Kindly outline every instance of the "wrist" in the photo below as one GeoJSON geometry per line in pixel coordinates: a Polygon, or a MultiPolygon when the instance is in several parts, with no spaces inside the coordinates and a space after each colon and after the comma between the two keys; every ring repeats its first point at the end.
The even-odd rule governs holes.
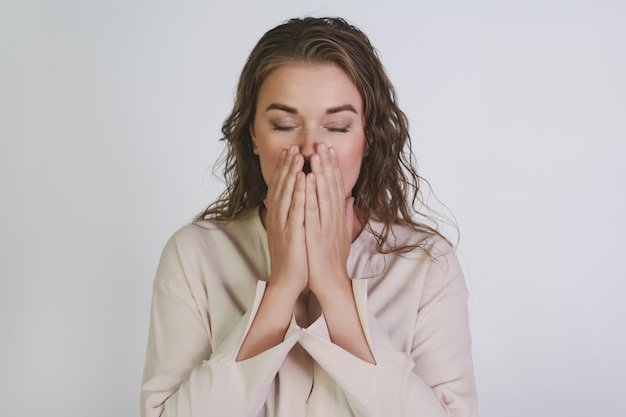
{"type": "Polygon", "coordinates": [[[274,300],[282,304],[287,305],[295,305],[300,294],[303,290],[299,286],[293,285],[286,285],[269,280],[267,284],[264,297],[274,300]]]}
{"type": "Polygon", "coordinates": [[[326,285],[316,287],[310,286],[311,290],[318,300],[323,310],[327,306],[337,305],[343,303],[348,299],[353,297],[351,281],[346,275],[340,279],[330,280],[332,284],[325,283],[326,285]]]}

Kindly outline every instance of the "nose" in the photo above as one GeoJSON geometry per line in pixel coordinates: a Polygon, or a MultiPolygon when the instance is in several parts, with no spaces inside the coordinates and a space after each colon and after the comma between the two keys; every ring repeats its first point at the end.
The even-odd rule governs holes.
{"type": "Polygon", "coordinates": [[[316,145],[318,141],[316,133],[311,127],[302,130],[299,140],[299,144],[298,144],[300,152],[304,157],[306,163],[309,163],[311,157],[315,152],[316,145]]]}

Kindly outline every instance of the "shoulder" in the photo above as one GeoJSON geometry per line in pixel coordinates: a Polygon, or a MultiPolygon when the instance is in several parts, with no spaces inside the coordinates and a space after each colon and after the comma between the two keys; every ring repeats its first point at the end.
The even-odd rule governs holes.
{"type": "Polygon", "coordinates": [[[163,252],[165,253],[173,251],[179,254],[188,252],[201,247],[212,240],[219,240],[224,233],[223,229],[225,225],[210,221],[204,220],[203,221],[190,223],[183,226],[173,233],[165,245],[163,252]]]}
{"type": "Polygon", "coordinates": [[[230,253],[235,253],[251,246],[261,246],[265,238],[263,226],[258,215],[253,212],[246,212],[235,219],[229,220],[205,220],[197,221],[184,225],[171,236],[165,245],[162,255],[162,261],[171,261],[175,260],[182,263],[196,262],[200,259],[211,259],[226,256],[230,253]]]}
{"type": "Polygon", "coordinates": [[[203,220],[184,225],[173,234],[166,243],[162,252],[157,273],[157,281],[189,281],[206,280],[209,276],[214,278],[241,266],[243,259],[255,264],[263,264],[266,250],[266,235],[259,217],[249,213],[245,213],[240,217],[227,221],[203,220]]]}
{"type": "MultiPolygon", "coordinates": [[[[421,254],[425,254],[432,258],[453,256],[455,252],[454,247],[441,235],[431,231],[421,230],[402,224],[392,224],[384,250],[384,252],[396,253],[400,254],[405,253],[411,256],[417,256],[421,254]],[[395,250],[403,248],[405,250],[395,250]]],[[[377,220],[370,220],[367,228],[371,235],[378,234],[382,234],[383,228],[383,223],[377,220]]]]}
{"type": "Polygon", "coordinates": [[[219,220],[207,219],[192,222],[183,226],[175,232],[167,242],[166,247],[173,246],[180,248],[191,248],[211,242],[219,242],[223,240],[232,240],[259,231],[259,226],[260,220],[254,211],[250,210],[231,220],[219,220]]]}
{"type": "MultiPolygon", "coordinates": [[[[378,255],[383,257],[387,272],[392,271],[396,265],[410,272],[414,279],[421,281],[426,286],[432,285],[436,286],[447,285],[454,282],[458,285],[464,284],[463,273],[457,257],[455,248],[443,237],[437,233],[417,230],[407,225],[394,224],[391,228],[385,248],[385,253],[378,255]]],[[[382,229],[382,223],[374,221],[369,224],[373,231],[380,233],[382,229]]]]}

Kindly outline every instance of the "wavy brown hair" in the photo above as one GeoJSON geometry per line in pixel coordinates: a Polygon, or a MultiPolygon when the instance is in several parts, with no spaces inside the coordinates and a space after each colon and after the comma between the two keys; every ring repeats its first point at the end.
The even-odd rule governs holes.
{"type": "Polygon", "coordinates": [[[364,33],[341,18],[307,18],[293,19],[270,30],[261,38],[251,53],[240,76],[233,110],[222,126],[226,150],[222,160],[227,189],[197,217],[196,222],[203,219],[226,220],[233,219],[246,210],[259,206],[267,192],[258,157],[253,152],[253,143],[249,132],[254,120],[258,93],[263,82],[270,73],[282,65],[295,62],[314,63],[333,63],[342,68],[360,92],[363,104],[368,152],[362,163],[360,174],[352,192],[355,199],[355,209],[361,219],[375,218],[383,223],[382,231],[376,234],[378,252],[406,251],[415,247],[399,247],[388,241],[392,225],[401,224],[431,234],[442,235],[437,229],[438,219],[421,211],[426,208],[419,187],[425,182],[417,173],[405,114],[398,107],[395,91],[385,72],[377,53],[364,33]]]}

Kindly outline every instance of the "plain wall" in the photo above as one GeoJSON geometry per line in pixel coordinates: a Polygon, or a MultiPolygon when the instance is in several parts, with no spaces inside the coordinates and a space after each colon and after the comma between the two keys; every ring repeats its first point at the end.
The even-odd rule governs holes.
{"type": "Polygon", "coordinates": [[[249,52],[263,32],[293,15],[342,15],[365,31],[379,51],[409,120],[420,172],[456,217],[462,231],[459,252],[471,291],[470,305],[474,355],[481,417],[618,416],[626,410],[626,314],[624,269],[626,225],[626,3],[619,1],[337,1],[211,2],[191,1],[48,1],[6,0],[0,3],[0,172],[2,179],[0,401],[3,416],[138,416],[138,397],[147,337],[152,282],[162,247],[170,235],[209,203],[222,188],[210,173],[221,148],[219,127],[231,108],[235,82],[249,52]]]}

